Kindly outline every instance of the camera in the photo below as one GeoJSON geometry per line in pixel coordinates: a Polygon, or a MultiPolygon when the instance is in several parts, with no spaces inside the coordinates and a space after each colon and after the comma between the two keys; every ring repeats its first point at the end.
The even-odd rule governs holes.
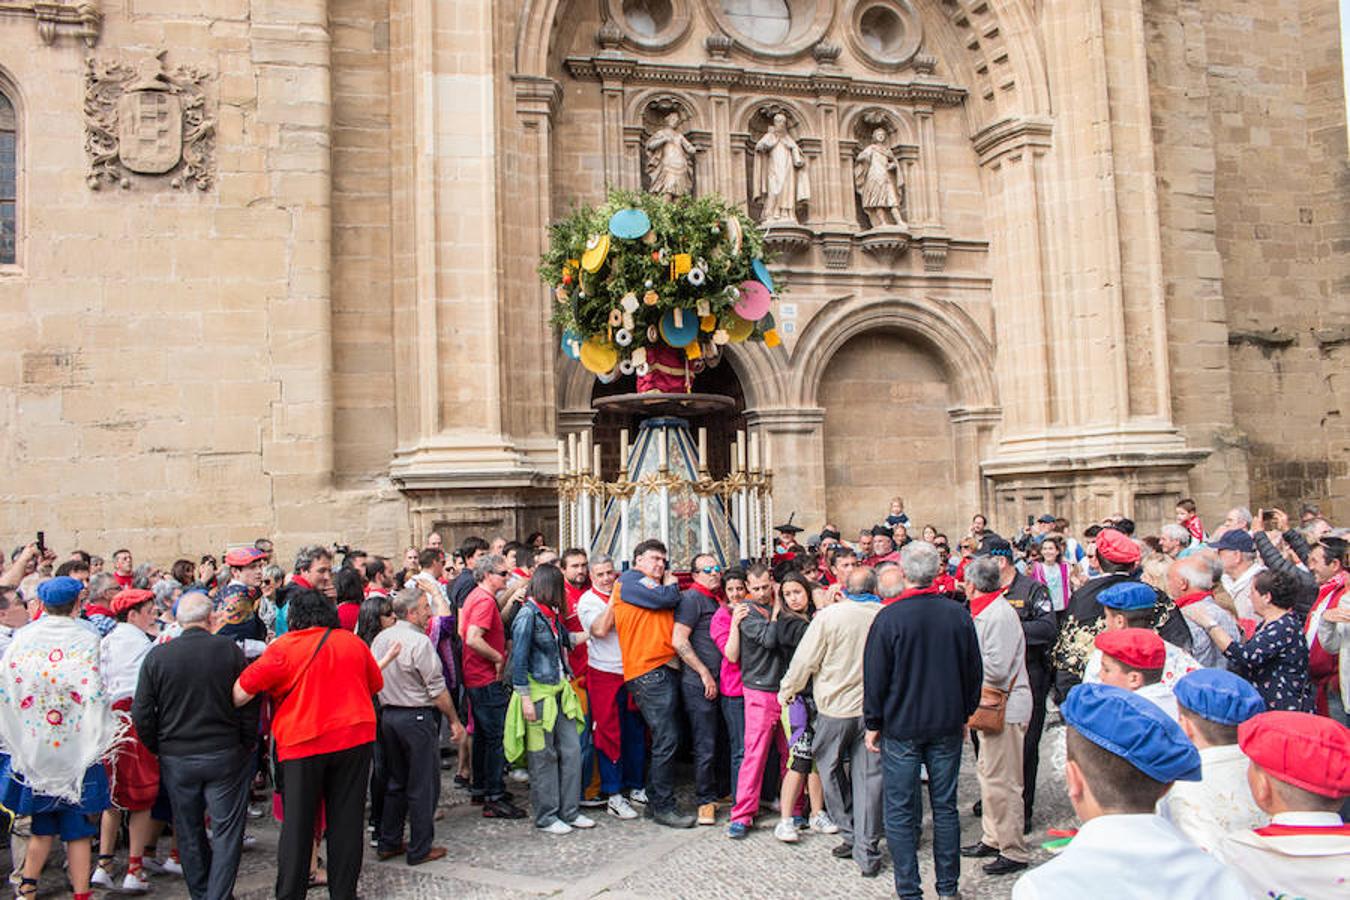
{"type": "Polygon", "coordinates": [[[335,554],[345,557],[351,554],[351,545],[341,544],[335,542],[332,547],[335,554]]]}

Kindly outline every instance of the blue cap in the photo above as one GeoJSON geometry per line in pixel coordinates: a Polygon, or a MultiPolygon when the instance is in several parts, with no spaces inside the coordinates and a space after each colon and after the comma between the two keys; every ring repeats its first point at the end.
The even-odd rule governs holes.
{"type": "Polygon", "coordinates": [[[1256,553],[1254,541],[1250,534],[1242,530],[1232,530],[1224,533],[1219,539],[1208,544],[1210,548],[1218,550],[1232,550],[1247,553],[1256,553]]]}
{"type": "Polygon", "coordinates": [[[39,585],[37,590],[38,596],[45,606],[61,607],[74,603],[84,589],[84,584],[76,578],[65,576],[59,576],[43,582],[39,585]]]}
{"type": "Polygon", "coordinates": [[[1086,683],[1072,687],[1061,709],[1065,721],[1087,740],[1122,758],[1149,777],[1163,783],[1201,780],[1201,763],[1199,752],[1174,720],[1155,703],[1132,692],[1104,684],[1086,683]]]}
{"type": "Polygon", "coordinates": [[[1099,593],[1096,599],[1104,607],[1126,611],[1131,610],[1152,609],[1157,601],[1157,592],[1150,586],[1139,581],[1126,580],[1112,585],[1099,593]]]}
{"type": "Polygon", "coordinates": [[[1236,726],[1265,710],[1265,703],[1252,684],[1244,678],[1226,670],[1214,668],[1202,668],[1189,673],[1177,681],[1173,689],[1179,705],[1203,718],[1223,725],[1236,726]]]}

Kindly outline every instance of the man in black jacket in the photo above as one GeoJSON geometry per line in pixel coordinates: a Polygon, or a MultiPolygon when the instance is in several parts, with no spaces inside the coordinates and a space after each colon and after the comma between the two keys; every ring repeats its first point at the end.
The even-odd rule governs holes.
{"type": "Polygon", "coordinates": [[[869,750],[881,753],[885,800],[885,832],[893,861],[897,895],[904,900],[923,898],[917,856],[918,835],[922,821],[919,767],[927,767],[933,821],[936,888],[940,897],[956,897],[960,870],[960,830],[956,798],[965,723],[979,704],[983,670],[977,635],[969,611],[943,594],[927,591],[937,573],[940,555],[930,542],[914,541],[900,551],[906,591],[878,614],[870,629],[864,651],[864,698],[865,742],[869,750]]]}
{"type": "Polygon", "coordinates": [[[171,802],[185,880],[193,900],[228,900],[232,895],[241,851],[258,724],[258,702],[236,709],[232,701],[232,686],[245,665],[244,654],[232,639],[209,633],[212,601],[202,593],[186,593],[179,601],[178,620],[184,632],[173,640],[150,650],[143,663],[132,709],[133,720],[144,745],[160,757],[161,777],[171,802]],[[209,815],[212,833],[208,841],[204,822],[209,815]]]}
{"type": "Polygon", "coordinates": [[[1039,763],[1039,746],[1046,717],[1047,699],[1052,682],[1053,670],[1050,655],[1058,636],[1058,624],[1046,586],[1018,571],[1012,560],[1012,548],[1006,540],[997,535],[987,535],[978,554],[992,556],[999,564],[1000,584],[1005,598],[1017,613],[1021,622],[1026,646],[1025,658],[1033,703],[1033,710],[1024,735],[1023,766],[1024,831],[1030,831],[1039,763]]]}

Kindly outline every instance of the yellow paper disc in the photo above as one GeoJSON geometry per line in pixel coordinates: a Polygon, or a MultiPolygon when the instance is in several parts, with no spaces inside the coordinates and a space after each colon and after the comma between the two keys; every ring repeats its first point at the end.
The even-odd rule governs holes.
{"type": "MultiPolygon", "coordinates": [[[[754,329],[754,322],[743,319],[733,313],[728,316],[728,321],[725,328],[729,339],[732,343],[740,343],[747,339],[752,333],[754,329]]],[[[583,344],[583,362],[585,348],[583,344]]]]}
{"type": "Polygon", "coordinates": [[[587,240],[587,248],[584,252],[581,259],[581,268],[590,273],[595,273],[602,267],[608,255],[610,247],[610,235],[606,233],[601,235],[593,236],[587,240]]]}
{"type": "Polygon", "coordinates": [[[582,365],[589,371],[598,375],[603,375],[614,369],[618,362],[618,352],[613,345],[593,337],[581,344],[579,354],[582,365]]]}

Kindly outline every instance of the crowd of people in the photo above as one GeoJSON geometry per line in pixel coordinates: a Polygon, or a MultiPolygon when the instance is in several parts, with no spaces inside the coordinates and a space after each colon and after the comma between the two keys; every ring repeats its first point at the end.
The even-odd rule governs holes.
{"type": "Polygon", "coordinates": [[[1135,522],[1114,515],[1074,535],[1067,520],[1047,513],[1005,537],[978,514],[955,542],[932,526],[914,527],[897,497],[885,518],[848,541],[832,523],[811,535],[780,525],[772,558],[726,567],[710,552],[672,561],[660,540],[641,541],[629,561],[548,546],[541,532],[519,542],[468,537],[448,552],[437,532],[396,560],[341,546],[302,546],[285,572],[268,540],[160,568],[119,549],[106,561],[77,550],[62,558],[38,542],[15,549],[0,577],[0,799],[11,836],[16,897],[32,897],[57,839],[76,900],[98,887],[144,893],[151,874],[183,877],[192,898],[230,899],[250,820],[271,812],[281,822],[275,895],[292,900],[323,884],[334,898],[353,898],[365,853],[415,866],[447,856],[435,835],[444,768],[486,818],[517,820],[550,837],[643,816],[672,829],[724,825],[733,841],[760,823],[786,844],[809,832],[838,836],[832,855],[876,878],[888,850],[898,897],[923,897],[917,853],[928,795],[937,894],[957,897],[961,857],[981,859],[989,876],[1017,875],[1013,897],[1099,896],[1193,898],[1344,897],[1350,834],[1340,815],[1350,793],[1348,535],[1306,507],[1296,525],[1283,512],[1234,509],[1208,534],[1189,499],[1156,535],[1136,535],[1135,522]],[[1042,737],[1050,712],[1063,719],[1064,767],[1054,774],[1083,825],[1051,861],[1030,869],[1042,737]],[[962,847],[956,789],[968,741],[975,747],[980,839],[962,847]],[[677,785],[680,759],[692,762],[692,785],[677,785]]]}

